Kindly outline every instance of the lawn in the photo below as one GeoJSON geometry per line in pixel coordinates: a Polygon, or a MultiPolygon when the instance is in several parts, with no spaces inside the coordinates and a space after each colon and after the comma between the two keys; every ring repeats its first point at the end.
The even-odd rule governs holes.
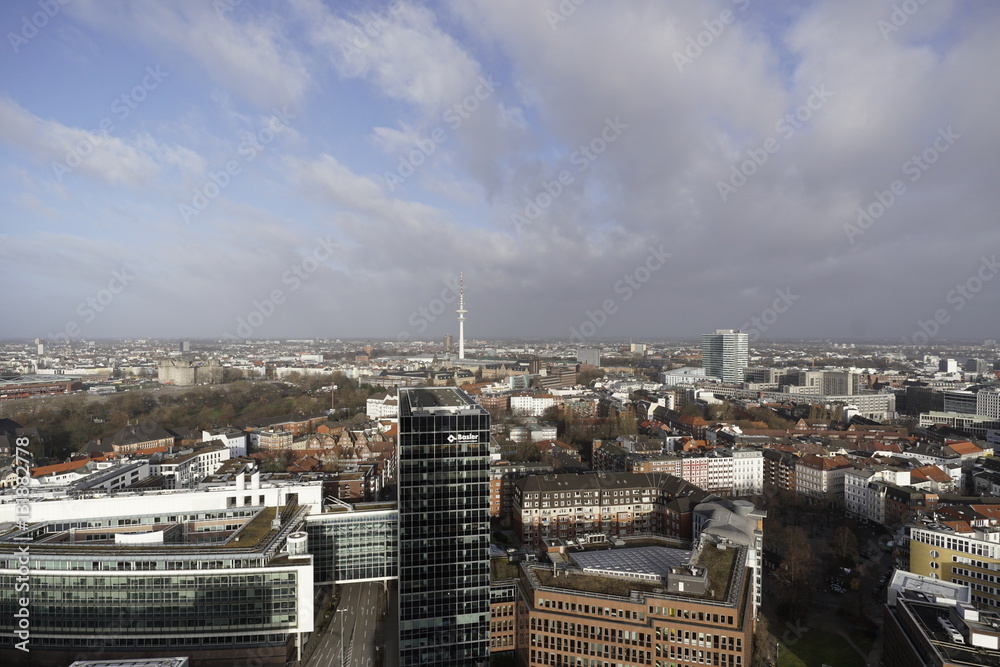
{"type": "Polygon", "coordinates": [[[864,658],[857,653],[845,640],[841,635],[814,629],[808,632],[790,646],[782,642],[779,656],[778,667],[821,667],[826,664],[836,667],[864,667],[866,663],[864,658]]]}

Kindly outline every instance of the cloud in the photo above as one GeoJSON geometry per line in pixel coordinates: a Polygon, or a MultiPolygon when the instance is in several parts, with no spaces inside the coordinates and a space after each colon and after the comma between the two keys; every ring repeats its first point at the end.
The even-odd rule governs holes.
{"type": "Polygon", "coordinates": [[[30,157],[52,169],[52,175],[61,182],[71,172],[78,172],[109,184],[139,187],[149,184],[159,172],[156,162],[142,150],[128,143],[121,138],[66,126],[54,120],[42,120],[9,98],[0,98],[0,140],[28,153],[30,157]]]}
{"type": "Polygon", "coordinates": [[[353,13],[345,17],[334,14],[318,0],[300,0],[294,4],[301,15],[308,17],[309,24],[308,35],[312,44],[326,53],[339,72],[346,77],[371,79],[381,92],[391,98],[411,103],[432,115],[439,114],[446,107],[462,99],[482,73],[478,64],[456,39],[440,28],[437,16],[427,8],[406,2],[400,2],[375,12],[353,13]]]}
{"type": "Polygon", "coordinates": [[[164,4],[137,4],[121,1],[78,0],[69,9],[94,28],[116,32],[127,38],[139,37],[150,42],[166,56],[181,54],[189,58],[218,85],[263,109],[284,105],[301,105],[311,80],[306,61],[285,34],[282,19],[276,15],[266,16],[237,4],[186,0],[164,4]],[[229,11],[216,11],[221,5],[229,11]]]}

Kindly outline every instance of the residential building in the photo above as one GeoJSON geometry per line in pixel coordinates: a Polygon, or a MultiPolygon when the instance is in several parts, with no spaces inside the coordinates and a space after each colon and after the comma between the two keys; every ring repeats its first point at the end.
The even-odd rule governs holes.
{"type": "Polygon", "coordinates": [[[230,428],[218,428],[220,429],[206,430],[202,431],[202,440],[205,442],[216,440],[224,442],[229,449],[231,458],[245,457],[247,454],[247,434],[241,430],[230,428]]]}
{"type": "Polygon", "coordinates": [[[765,486],[780,490],[794,492],[798,491],[797,474],[799,457],[793,452],[770,449],[763,449],[764,471],[764,480],[765,486]]]}
{"type": "Polygon", "coordinates": [[[253,429],[248,435],[250,447],[251,451],[272,450],[286,449],[291,448],[293,442],[294,436],[290,430],[270,429],[253,429]]]}
{"type": "Polygon", "coordinates": [[[366,413],[369,419],[375,420],[389,418],[396,418],[398,411],[398,400],[395,393],[381,393],[368,397],[366,404],[366,413]]]}
{"type": "Polygon", "coordinates": [[[490,493],[490,516],[494,518],[509,516],[513,509],[513,497],[514,481],[524,476],[550,474],[554,472],[553,466],[549,463],[537,462],[517,462],[500,461],[491,463],[489,471],[490,493]]]}
{"type": "Polygon", "coordinates": [[[555,397],[549,393],[541,394],[519,393],[510,396],[510,409],[513,414],[524,416],[532,416],[537,417],[542,415],[546,409],[556,404],[555,397]]]}
{"type": "Polygon", "coordinates": [[[206,477],[215,473],[230,457],[230,451],[227,445],[219,441],[213,441],[202,446],[185,449],[165,455],[154,455],[150,460],[150,474],[163,476],[165,488],[172,489],[194,488],[206,477]]]}
{"type": "Polygon", "coordinates": [[[840,499],[844,497],[844,474],[853,467],[850,461],[843,456],[822,457],[817,455],[808,454],[801,457],[796,464],[796,493],[810,497],[820,499],[840,499]]]}
{"type": "Polygon", "coordinates": [[[122,454],[136,452],[170,446],[175,443],[175,436],[158,425],[152,422],[144,422],[137,424],[130,424],[109,438],[96,440],[88,444],[84,450],[90,453],[111,452],[122,454]]]}

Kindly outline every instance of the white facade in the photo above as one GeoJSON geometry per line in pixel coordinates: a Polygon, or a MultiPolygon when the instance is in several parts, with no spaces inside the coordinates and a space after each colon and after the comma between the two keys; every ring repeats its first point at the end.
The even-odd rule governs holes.
{"type": "Polygon", "coordinates": [[[684,384],[706,378],[705,369],[701,367],[682,367],[661,373],[661,380],[664,385],[669,385],[684,384]]]}
{"type": "Polygon", "coordinates": [[[225,446],[221,444],[215,446],[203,447],[190,453],[168,457],[151,463],[150,468],[151,474],[164,476],[166,488],[192,488],[207,476],[215,473],[224,462],[230,459],[230,450],[225,446]]]}
{"type": "Polygon", "coordinates": [[[738,495],[753,495],[763,493],[764,473],[764,461],[763,452],[756,450],[733,450],[733,494],[738,495]]]}
{"type": "Polygon", "coordinates": [[[390,418],[396,418],[398,414],[398,400],[396,394],[385,394],[387,395],[368,398],[366,404],[366,413],[369,418],[374,420],[390,418]]]}
{"type": "Polygon", "coordinates": [[[910,486],[910,473],[906,470],[893,470],[889,469],[877,470],[868,469],[864,470],[850,468],[845,470],[843,477],[843,489],[845,508],[848,512],[862,518],[881,524],[885,522],[884,501],[886,490],[885,483],[901,486],[910,486]]]}
{"type": "Polygon", "coordinates": [[[228,447],[231,458],[245,457],[247,454],[247,436],[245,432],[240,431],[233,429],[219,429],[211,431],[202,431],[203,442],[209,442],[215,440],[221,441],[228,447]]]}
{"type": "MultiPolygon", "coordinates": [[[[46,499],[33,496],[29,497],[30,521],[80,520],[96,516],[134,516],[146,514],[178,513],[222,510],[234,506],[284,506],[290,494],[298,494],[298,504],[310,506],[310,513],[321,512],[323,499],[321,482],[281,484],[260,483],[259,474],[253,476],[251,483],[244,488],[241,475],[233,486],[181,491],[152,491],[113,494],[97,493],[80,498],[53,497],[46,499]]],[[[9,491],[0,496],[0,522],[17,523],[15,495],[9,491]]]]}
{"type": "Polygon", "coordinates": [[[976,398],[976,414],[996,419],[1000,419],[1000,390],[995,389],[989,390],[982,390],[977,393],[976,398]]]}
{"type": "Polygon", "coordinates": [[[706,376],[718,378],[728,383],[741,383],[744,379],[744,370],[749,366],[748,341],[748,334],[733,329],[720,329],[711,334],[703,334],[702,339],[702,364],[706,376]]]}
{"type": "Polygon", "coordinates": [[[541,395],[521,394],[510,396],[510,402],[511,412],[518,415],[529,416],[541,416],[547,408],[555,405],[555,398],[550,394],[541,395]]]}

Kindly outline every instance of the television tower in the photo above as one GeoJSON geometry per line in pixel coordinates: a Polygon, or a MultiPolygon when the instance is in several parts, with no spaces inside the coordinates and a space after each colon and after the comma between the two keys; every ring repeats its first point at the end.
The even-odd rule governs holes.
{"type": "Polygon", "coordinates": [[[460,284],[459,307],[456,311],[458,315],[459,329],[459,359],[461,360],[465,358],[464,342],[464,327],[465,315],[467,311],[464,307],[464,277],[463,273],[460,273],[460,284]]]}

